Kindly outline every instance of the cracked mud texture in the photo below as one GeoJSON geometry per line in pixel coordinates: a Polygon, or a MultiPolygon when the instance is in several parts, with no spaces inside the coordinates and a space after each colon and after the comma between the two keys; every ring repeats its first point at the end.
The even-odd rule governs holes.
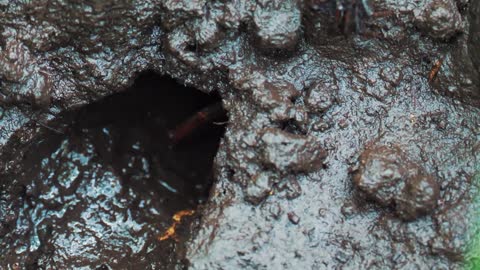
{"type": "MultiPolygon", "coordinates": [[[[45,0],[30,3],[1,1],[0,75],[1,79],[0,143],[3,152],[12,150],[4,146],[13,137],[27,143],[39,132],[31,126],[47,122],[66,110],[76,108],[127,88],[141,71],[150,70],[167,75],[207,93],[217,90],[229,115],[229,122],[214,164],[216,180],[198,221],[192,224],[192,235],[187,243],[186,258],[190,269],[387,269],[455,269],[463,267],[471,258],[465,255],[472,236],[477,230],[475,208],[480,165],[480,82],[478,33],[480,28],[478,1],[452,0],[387,0],[365,1],[374,12],[371,17],[360,4],[349,6],[351,14],[358,14],[358,27],[341,18],[335,19],[335,1],[249,0],[105,1],[78,2],[45,0]],[[402,159],[381,158],[384,165],[401,171],[413,168],[418,175],[395,178],[393,189],[402,189],[400,193],[364,185],[353,179],[364,179],[371,170],[361,163],[372,158],[369,152],[384,147],[392,148],[402,159]]],[[[0,213],[1,224],[15,224],[19,215],[7,213],[3,203],[0,213]]],[[[11,183],[2,178],[3,191],[9,192],[1,202],[12,197],[11,183]]],[[[0,160],[1,168],[15,168],[17,160],[0,160]]],[[[5,227],[3,234],[9,234],[15,228],[5,227]]]]}

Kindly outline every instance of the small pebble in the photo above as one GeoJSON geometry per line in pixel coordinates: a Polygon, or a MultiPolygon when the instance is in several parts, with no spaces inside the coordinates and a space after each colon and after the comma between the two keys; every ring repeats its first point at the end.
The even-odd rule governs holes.
{"type": "Polygon", "coordinates": [[[300,222],[300,218],[293,212],[289,212],[287,215],[289,220],[291,220],[289,221],[296,225],[300,222]]]}

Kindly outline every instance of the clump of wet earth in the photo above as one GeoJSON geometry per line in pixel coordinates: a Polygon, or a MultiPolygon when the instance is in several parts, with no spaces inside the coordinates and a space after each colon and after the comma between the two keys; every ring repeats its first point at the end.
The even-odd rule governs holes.
{"type": "MultiPolygon", "coordinates": [[[[71,1],[1,2],[0,75],[0,138],[1,156],[0,244],[3,268],[42,267],[128,268],[253,269],[416,269],[420,268],[459,269],[475,261],[468,249],[478,231],[478,192],[480,147],[479,16],[480,2],[463,0],[377,1],[256,0],[216,1],[199,0],[95,1],[81,4],[71,1]],[[199,192],[208,196],[171,204],[164,201],[175,196],[161,188],[183,183],[188,176],[153,182],[129,167],[130,161],[139,168],[144,156],[150,165],[155,159],[171,161],[175,158],[149,135],[137,149],[126,151],[132,140],[149,133],[135,131],[137,121],[123,122],[125,114],[113,115],[123,126],[110,134],[101,131],[83,134],[68,124],[68,115],[111,94],[129,90],[141,73],[148,70],[169,77],[205,93],[218,93],[228,114],[225,134],[215,155],[212,172],[209,164],[203,165],[204,174],[214,173],[211,191],[184,191],[193,194],[199,192]],[[167,229],[176,210],[199,206],[181,239],[162,241],[153,236],[167,229]],[[129,152],[132,160],[124,160],[114,153],[129,152]],[[169,153],[166,158],[150,153],[169,153]]],[[[166,125],[153,117],[145,121],[150,125],[166,125]]],[[[148,101],[166,107],[159,97],[148,101]]],[[[164,87],[156,86],[155,91],[165,91],[164,87]]]]}

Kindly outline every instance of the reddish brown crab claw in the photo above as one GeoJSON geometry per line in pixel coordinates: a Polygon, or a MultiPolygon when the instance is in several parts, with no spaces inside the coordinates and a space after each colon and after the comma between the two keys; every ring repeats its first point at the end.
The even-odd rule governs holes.
{"type": "Polygon", "coordinates": [[[223,108],[221,102],[218,102],[205,107],[183,122],[179,125],[173,130],[169,132],[169,136],[171,140],[173,145],[177,144],[197,130],[197,129],[206,124],[220,119],[226,114],[223,108]]]}

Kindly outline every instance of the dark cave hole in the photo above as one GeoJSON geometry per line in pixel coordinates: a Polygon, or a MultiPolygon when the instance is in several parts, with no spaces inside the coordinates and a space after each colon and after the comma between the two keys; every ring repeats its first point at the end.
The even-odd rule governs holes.
{"type": "MultiPolygon", "coordinates": [[[[111,128],[108,132],[115,142],[112,149],[102,149],[103,143],[98,144],[98,152],[101,157],[108,160],[119,174],[126,185],[130,185],[135,175],[135,168],[131,168],[132,155],[146,156],[148,160],[152,178],[157,178],[153,184],[164,189],[168,193],[172,193],[185,199],[191,207],[202,202],[206,199],[213,180],[212,171],[213,160],[218,148],[219,140],[223,135],[227,118],[226,112],[222,108],[220,96],[216,93],[206,94],[194,88],[183,86],[170,77],[162,76],[149,72],[140,75],[129,89],[123,92],[112,95],[81,109],[76,116],[74,128],[78,134],[96,136],[95,140],[102,140],[101,136],[91,131],[98,131],[100,127],[105,134],[105,128],[111,128]]],[[[140,167],[145,164],[136,164],[140,167]]]]}
{"type": "Polygon", "coordinates": [[[3,158],[15,160],[19,172],[5,176],[5,183],[12,183],[0,197],[19,218],[15,223],[5,223],[0,233],[7,236],[0,240],[0,254],[9,254],[35,239],[38,246],[30,246],[29,251],[10,257],[0,257],[0,261],[11,264],[23,257],[24,266],[57,269],[84,267],[94,269],[103,265],[115,269],[121,268],[144,269],[154,266],[159,269],[169,269],[184,265],[185,244],[191,233],[190,224],[198,215],[192,215],[207,198],[214,179],[212,173],[213,162],[228,119],[217,93],[206,94],[196,89],[184,86],[169,77],[148,72],[139,75],[131,87],[74,111],[66,112],[48,125],[56,126],[71,125],[60,133],[41,126],[39,133],[30,141],[19,138],[10,142],[10,154],[3,158]],[[172,218],[180,213],[186,214],[179,223],[172,218]],[[21,234],[15,229],[20,223],[26,231],[21,234]],[[164,236],[173,226],[175,235],[164,236]]]}

